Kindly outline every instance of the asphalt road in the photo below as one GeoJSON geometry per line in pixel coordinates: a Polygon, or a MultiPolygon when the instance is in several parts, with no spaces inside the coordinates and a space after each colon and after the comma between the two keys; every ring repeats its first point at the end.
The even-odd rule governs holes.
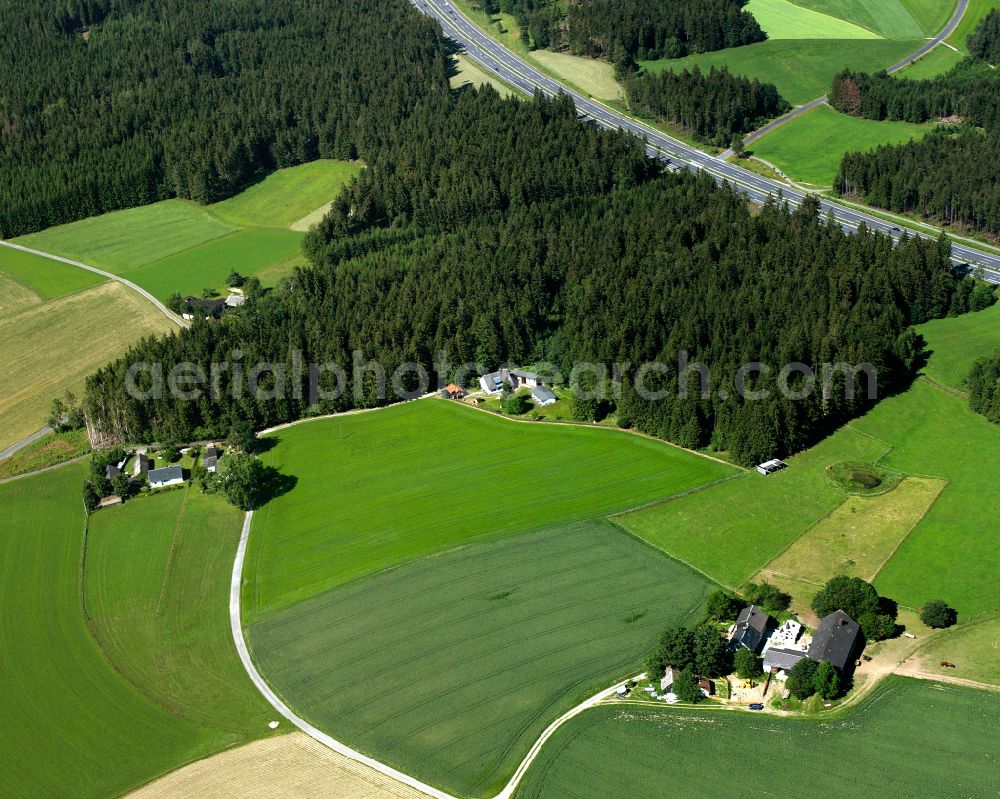
{"type": "MultiPolygon", "coordinates": [[[[648,155],[663,160],[670,168],[709,172],[718,182],[727,182],[758,203],[779,195],[792,206],[796,206],[807,196],[804,192],[758,175],[735,164],[726,162],[679,141],[639,121],[626,116],[569,88],[527,63],[473,24],[448,0],[410,0],[418,10],[439,22],[445,35],[459,44],[466,55],[516,88],[530,95],[537,90],[550,97],[562,92],[572,96],[581,119],[605,128],[626,130],[646,139],[648,155]]],[[[1000,285],[1000,254],[953,241],[952,257],[959,271],[970,272],[982,266],[985,279],[1000,285]]],[[[855,230],[862,224],[897,238],[903,234],[902,226],[819,197],[822,213],[830,212],[846,230],[855,230]]],[[[911,234],[931,239],[935,237],[910,230],[911,234]]]]}

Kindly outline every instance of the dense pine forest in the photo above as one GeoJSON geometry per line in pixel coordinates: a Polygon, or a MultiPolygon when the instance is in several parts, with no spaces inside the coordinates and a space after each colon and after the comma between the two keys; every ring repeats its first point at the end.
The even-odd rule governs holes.
{"type": "Polygon", "coordinates": [[[982,415],[995,424],[1000,424],[1000,351],[996,351],[992,356],[981,359],[974,364],[967,382],[969,394],[969,403],[971,410],[982,415]]]}
{"type": "MultiPolygon", "coordinates": [[[[662,360],[669,368],[646,387],[667,390],[663,399],[652,401],[627,387],[617,405],[620,416],[639,429],[691,447],[713,443],[746,463],[804,447],[870,405],[863,377],[849,394],[838,383],[829,397],[818,391],[803,400],[786,399],[775,391],[777,373],[783,363],[869,362],[877,366],[881,394],[908,381],[920,344],[908,325],[968,309],[973,281],[956,281],[949,269],[947,244],[909,240],[894,249],[889,238],[864,231],[855,237],[818,219],[814,204],[793,213],[774,205],[754,214],[741,196],[707,178],[684,174],[637,183],[629,174],[613,191],[516,205],[451,230],[428,235],[392,236],[393,229],[363,233],[380,239],[363,254],[345,258],[341,228],[328,226],[329,243],[316,266],[301,270],[276,290],[247,303],[240,313],[163,339],[146,341],[89,380],[86,400],[91,423],[124,440],[179,439],[222,433],[241,418],[261,427],[304,415],[380,403],[372,374],[365,375],[354,396],[352,350],[361,349],[391,372],[398,364],[413,360],[433,372],[436,352],[444,350],[453,362],[477,361],[487,370],[504,363],[552,362],[565,372],[581,361],[628,363],[626,378],[645,361],[662,360]],[[293,378],[284,398],[232,397],[223,376],[220,396],[191,402],[130,398],[124,386],[129,365],[137,362],[210,364],[230,362],[238,349],[244,363],[283,362],[294,375],[293,350],[306,362],[338,362],[347,370],[347,394],[311,407],[304,374],[293,378]],[[711,367],[715,387],[703,397],[696,379],[689,398],[680,398],[676,362],[681,351],[711,367]],[[772,371],[753,384],[773,394],[763,401],[744,401],[733,392],[733,377],[741,364],[762,360],[772,371]]],[[[612,136],[581,125],[596,139],[612,136]]]]}
{"type": "Polygon", "coordinates": [[[767,121],[789,110],[790,106],[780,95],[774,85],[732,75],[725,67],[704,73],[696,66],[692,71],[651,73],[630,76],[623,84],[631,111],[679,125],[700,141],[719,146],[728,146],[736,138],[759,127],[767,121]]]}
{"type": "Polygon", "coordinates": [[[928,80],[897,79],[882,73],[871,75],[844,70],[835,77],[829,97],[832,106],[843,113],[878,120],[902,120],[921,123],[939,119],[949,123],[923,140],[895,146],[885,146],[866,153],[848,153],[843,160],[834,188],[841,194],[857,196],[869,204],[901,213],[916,214],[942,224],[956,225],[1000,237],[1000,159],[1000,75],[994,67],[1000,47],[1000,9],[990,13],[968,39],[971,56],[940,77],[928,80]]]}
{"type": "Polygon", "coordinates": [[[582,0],[566,4],[560,0],[483,0],[483,7],[490,13],[501,11],[512,14],[518,23],[523,44],[533,48],[568,49],[571,53],[606,59],[617,65],[633,65],[636,60],[682,57],[691,53],[712,51],[763,41],[766,36],[752,15],[743,9],[748,0],[582,0]]]}
{"type": "Polygon", "coordinates": [[[68,3],[63,0],[0,0],[3,17],[0,81],[0,236],[8,237],[95,214],[175,196],[208,202],[233,194],[265,172],[321,157],[352,159],[367,152],[381,132],[399,125],[414,105],[448,93],[446,55],[435,25],[405,2],[366,0],[344,2],[236,0],[91,0],[68,3]],[[392,46],[386,46],[386,31],[392,31],[392,46]]]}

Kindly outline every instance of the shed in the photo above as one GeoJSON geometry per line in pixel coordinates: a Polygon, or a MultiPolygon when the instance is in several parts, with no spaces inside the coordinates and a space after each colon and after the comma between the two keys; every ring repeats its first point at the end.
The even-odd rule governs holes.
{"type": "Polygon", "coordinates": [[[543,386],[537,386],[532,389],[531,394],[537,405],[544,406],[550,405],[556,402],[558,398],[553,391],[543,386]]]}
{"type": "Polygon", "coordinates": [[[759,473],[766,476],[785,468],[787,464],[779,459],[773,459],[757,465],[756,469],[759,473]]]}

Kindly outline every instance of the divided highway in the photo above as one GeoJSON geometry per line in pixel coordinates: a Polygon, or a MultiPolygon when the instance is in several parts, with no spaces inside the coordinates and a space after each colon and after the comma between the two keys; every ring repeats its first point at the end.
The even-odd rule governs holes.
{"type": "MultiPolygon", "coordinates": [[[[707,172],[720,182],[727,182],[758,203],[779,195],[795,207],[807,196],[804,192],[758,175],[735,164],[724,161],[692,147],[569,88],[529,64],[474,25],[448,0],[411,0],[418,10],[438,21],[445,35],[459,44],[466,55],[516,88],[528,94],[539,91],[551,97],[561,92],[571,95],[581,118],[608,129],[620,128],[645,138],[649,156],[661,159],[671,167],[707,172]]],[[[982,266],[985,279],[1000,285],[1000,254],[952,241],[952,257],[959,270],[968,272],[982,266]]],[[[897,238],[903,233],[902,227],[871,215],[819,198],[822,213],[830,212],[845,229],[856,230],[862,223],[897,238]]],[[[934,238],[926,234],[909,231],[925,238],[934,238]]]]}

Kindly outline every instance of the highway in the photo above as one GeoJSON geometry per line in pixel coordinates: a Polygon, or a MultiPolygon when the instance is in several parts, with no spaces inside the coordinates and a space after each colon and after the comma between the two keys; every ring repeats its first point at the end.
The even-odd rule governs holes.
{"type": "MultiPolygon", "coordinates": [[[[582,119],[608,129],[620,128],[645,139],[649,156],[663,160],[672,169],[685,168],[693,172],[705,171],[720,182],[727,182],[758,203],[779,195],[794,208],[807,196],[803,191],[756,174],[733,163],[727,162],[677,140],[648,125],[629,117],[562,84],[526,62],[472,23],[448,0],[410,0],[418,10],[438,21],[445,35],[456,42],[467,56],[514,87],[530,95],[538,91],[550,97],[562,92],[571,96],[582,119]]],[[[970,272],[981,266],[986,280],[1000,285],[1000,253],[952,241],[952,258],[960,272],[970,272]]],[[[846,230],[856,230],[862,223],[897,239],[903,234],[902,223],[897,224],[818,197],[822,213],[830,212],[846,230]]],[[[910,235],[935,238],[925,233],[909,230],[910,235]]]]}

